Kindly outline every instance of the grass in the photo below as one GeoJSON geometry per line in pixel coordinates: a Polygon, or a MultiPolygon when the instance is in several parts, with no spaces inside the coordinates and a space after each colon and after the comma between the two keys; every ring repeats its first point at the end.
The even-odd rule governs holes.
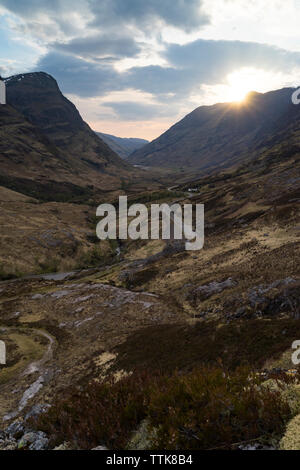
{"type": "Polygon", "coordinates": [[[97,240],[88,240],[96,245],[87,249],[81,249],[74,253],[73,257],[55,256],[46,258],[42,260],[36,258],[37,272],[39,274],[46,274],[64,271],[78,270],[87,268],[91,268],[105,265],[106,264],[110,264],[114,261],[116,249],[118,245],[116,240],[101,241],[101,243],[97,237],[97,240]]]}
{"type": "Polygon", "coordinates": [[[81,204],[88,204],[94,195],[93,190],[87,187],[81,187],[68,182],[64,182],[62,183],[54,181],[48,181],[44,184],[34,180],[22,178],[3,175],[0,175],[0,185],[30,197],[32,197],[44,202],[54,201],[61,202],[69,202],[81,204]]]}
{"type": "Polygon", "coordinates": [[[39,336],[31,335],[24,330],[23,333],[13,332],[7,334],[7,338],[4,338],[8,345],[7,354],[8,361],[6,366],[0,367],[0,384],[4,384],[9,380],[15,378],[21,371],[25,369],[27,365],[33,361],[40,359],[45,351],[45,345],[43,345],[39,336]]]}
{"type": "Polygon", "coordinates": [[[114,241],[110,242],[102,242],[102,244],[98,241],[98,245],[83,252],[77,258],[76,269],[93,268],[94,267],[103,266],[107,264],[111,264],[114,260],[115,256],[115,246],[114,241]]]}
{"type": "Polygon", "coordinates": [[[53,257],[54,258],[49,258],[43,261],[39,261],[38,263],[39,267],[39,274],[44,274],[55,273],[59,271],[60,262],[59,258],[53,257]]]}
{"type": "Polygon", "coordinates": [[[22,277],[24,274],[20,271],[16,269],[11,270],[4,268],[1,264],[0,266],[0,281],[4,281],[8,280],[15,279],[22,277]]]}

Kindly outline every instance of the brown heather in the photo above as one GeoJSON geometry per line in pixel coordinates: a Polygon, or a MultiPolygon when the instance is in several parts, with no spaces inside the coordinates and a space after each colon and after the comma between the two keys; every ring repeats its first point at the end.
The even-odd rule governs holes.
{"type": "Polygon", "coordinates": [[[194,369],[188,374],[173,373],[169,375],[150,372],[136,373],[117,382],[112,380],[101,383],[92,383],[80,389],[71,390],[52,407],[46,415],[42,415],[35,424],[37,428],[45,431],[52,436],[52,445],[68,441],[72,443],[73,448],[89,449],[100,444],[105,445],[110,449],[126,449],[131,438],[145,419],[148,423],[147,431],[152,438],[150,448],[171,450],[186,449],[235,449],[239,443],[257,441],[268,442],[281,436],[286,423],[292,415],[288,403],[283,400],[280,393],[260,386],[261,380],[247,369],[239,369],[230,375],[220,368],[207,368],[194,369]]]}

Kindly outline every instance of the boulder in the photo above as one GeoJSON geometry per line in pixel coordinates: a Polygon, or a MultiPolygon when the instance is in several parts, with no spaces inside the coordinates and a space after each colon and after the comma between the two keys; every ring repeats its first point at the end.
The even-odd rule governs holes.
{"type": "Polygon", "coordinates": [[[18,449],[40,450],[44,450],[47,449],[49,441],[45,433],[41,432],[42,431],[38,431],[36,432],[29,432],[23,435],[23,436],[18,442],[18,449]]]}

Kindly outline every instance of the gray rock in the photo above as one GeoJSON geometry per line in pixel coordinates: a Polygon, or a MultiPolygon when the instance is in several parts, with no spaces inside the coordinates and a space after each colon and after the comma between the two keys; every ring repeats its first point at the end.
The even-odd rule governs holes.
{"type": "Polygon", "coordinates": [[[41,299],[45,296],[41,294],[34,294],[31,298],[32,300],[36,300],[41,299]]]}
{"type": "Polygon", "coordinates": [[[236,311],[235,316],[238,318],[242,316],[246,313],[246,309],[245,307],[241,307],[236,311]]]}
{"type": "Polygon", "coordinates": [[[98,446],[92,449],[90,450],[97,451],[108,451],[108,448],[104,446],[98,446]]]}
{"type": "Polygon", "coordinates": [[[12,450],[16,450],[17,448],[17,441],[14,439],[7,439],[1,440],[0,438],[0,451],[4,451],[5,450],[9,451],[12,450]]]}
{"type": "Polygon", "coordinates": [[[42,438],[38,439],[29,446],[29,450],[34,450],[39,451],[48,449],[49,439],[44,437],[45,438],[42,438]]]}
{"type": "Polygon", "coordinates": [[[13,421],[15,422],[11,423],[5,431],[9,438],[15,438],[17,439],[21,437],[24,433],[25,429],[23,423],[19,421],[13,421]]]}
{"type": "Polygon", "coordinates": [[[61,444],[53,449],[55,451],[60,451],[73,450],[73,447],[71,443],[69,442],[65,442],[61,444]]]}
{"type": "Polygon", "coordinates": [[[26,415],[24,421],[26,422],[29,418],[36,417],[43,413],[47,412],[47,410],[52,406],[48,404],[35,404],[31,409],[26,415]]]}
{"type": "Polygon", "coordinates": [[[46,449],[49,441],[47,438],[46,434],[40,431],[36,431],[38,432],[29,432],[23,435],[23,436],[18,442],[18,449],[24,449],[28,448],[31,450],[39,450],[46,449]]]}
{"type": "Polygon", "coordinates": [[[51,294],[50,293],[51,297],[52,297],[56,299],[59,299],[70,294],[70,292],[66,290],[59,290],[61,291],[56,291],[51,294]]]}
{"type": "Polygon", "coordinates": [[[288,277],[288,278],[281,280],[277,280],[272,283],[268,285],[262,285],[256,286],[249,290],[248,299],[249,297],[250,305],[253,307],[257,306],[257,305],[265,303],[268,299],[265,297],[265,293],[266,294],[273,289],[287,286],[295,284],[297,282],[295,279],[288,277]]]}
{"type": "Polygon", "coordinates": [[[194,290],[194,294],[201,299],[205,299],[215,294],[221,293],[224,289],[230,288],[235,286],[237,283],[230,278],[229,278],[224,281],[220,282],[214,281],[206,285],[201,286],[199,287],[194,290]]]}

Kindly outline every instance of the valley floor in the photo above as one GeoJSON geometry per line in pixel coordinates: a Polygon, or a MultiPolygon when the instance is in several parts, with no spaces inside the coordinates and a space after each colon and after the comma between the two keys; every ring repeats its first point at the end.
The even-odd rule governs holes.
{"type": "MultiPolygon", "coordinates": [[[[182,200],[205,203],[206,221],[205,246],[200,252],[188,252],[177,242],[147,241],[129,242],[121,245],[121,256],[115,256],[115,247],[105,246],[105,262],[83,270],[70,262],[78,256],[78,248],[84,245],[86,253],[94,249],[92,221],[88,207],[56,203],[37,205],[14,194],[14,201],[2,203],[7,223],[1,229],[7,242],[9,258],[15,255],[17,271],[23,271],[26,263],[36,264],[28,256],[28,252],[39,254],[39,247],[46,244],[60,264],[73,272],[60,278],[46,277],[8,279],[0,283],[0,315],[1,339],[7,343],[7,364],[0,369],[1,400],[0,413],[4,428],[13,420],[24,417],[35,404],[53,404],[64,391],[75,385],[82,387],[111,375],[119,380],[135,371],[157,370],[172,374],[176,370],[186,373],[201,366],[218,366],[230,371],[245,365],[256,371],[289,371],[293,375],[295,367],[291,360],[293,342],[300,339],[299,294],[300,290],[299,253],[300,220],[299,216],[300,180],[294,162],[288,161],[283,164],[273,164],[267,174],[262,171],[233,173],[230,177],[208,178],[195,183],[198,192],[189,197],[184,186],[175,189],[183,193],[182,200]],[[17,222],[15,232],[11,232],[14,217],[17,222]],[[72,209],[72,221],[67,215],[72,209]]],[[[46,263],[48,250],[44,250],[44,257],[36,265],[46,263]]],[[[4,261],[6,248],[2,246],[0,255],[4,261]]]]}

